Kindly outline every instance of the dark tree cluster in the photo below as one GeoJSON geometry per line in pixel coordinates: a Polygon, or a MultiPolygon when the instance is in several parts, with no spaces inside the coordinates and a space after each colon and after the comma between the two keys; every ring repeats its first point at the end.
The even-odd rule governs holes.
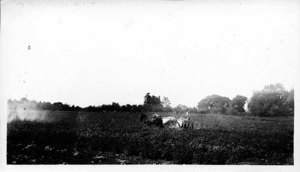
{"type": "Polygon", "coordinates": [[[197,108],[191,108],[184,105],[179,105],[174,108],[171,107],[171,103],[168,97],[165,97],[161,100],[160,96],[151,95],[148,92],[144,97],[144,101],[143,105],[139,104],[140,105],[133,104],[119,105],[119,103],[114,102],[111,104],[105,104],[98,106],[91,106],[83,107],[65,104],[66,103],[58,102],[53,103],[47,102],[38,102],[34,100],[28,100],[27,98],[23,98],[19,100],[8,100],[8,108],[11,110],[45,110],[56,111],[54,110],[63,111],[76,111],[99,112],[142,112],[146,111],[151,112],[173,112],[171,111],[180,112],[184,112],[188,111],[193,112],[197,112],[197,108]]]}
{"type": "Polygon", "coordinates": [[[229,114],[236,115],[241,115],[245,113],[245,106],[247,99],[247,97],[239,95],[238,95],[231,100],[231,104],[229,105],[231,105],[229,110],[229,114]]]}
{"type": "Polygon", "coordinates": [[[191,112],[195,112],[198,110],[195,108],[187,107],[186,105],[182,105],[180,104],[173,108],[171,105],[171,103],[168,97],[163,97],[162,101],[160,97],[160,96],[151,95],[150,93],[147,93],[144,98],[144,107],[146,111],[151,112],[187,112],[187,111],[191,112]]]}
{"type": "Polygon", "coordinates": [[[144,98],[144,107],[146,111],[159,112],[163,111],[163,106],[162,102],[160,98],[160,96],[150,95],[150,93],[147,93],[144,98]]]}
{"type": "Polygon", "coordinates": [[[206,97],[199,102],[197,108],[198,106],[198,112],[203,113],[218,113],[222,114],[239,115],[244,115],[245,113],[245,106],[247,99],[247,97],[239,95],[238,95],[231,100],[227,97],[223,97],[218,95],[212,95],[206,97]]]}
{"type": "Polygon", "coordinates": [[[265,86],[261,91],[256,91],[251,98],[248,107],[251,113],[256,116],[293,116],[294,114],[294,90],[288,91],[280,84],[273,84],[265,86]]]}
{"type": "Polygon", "coordinates": [[[99,106],[90,106],[82,108],[82,107],[71,105],[73,106],[59,102],[52,103],[48,102],[37,102],[33,100],[32,101],[25,98],[20,99],[22,100],[8,100],[8,108],[11,110],[47,110],[56,111],[54,110],[63,111],[78,111],[99,112],[140,112],[144,111],[144,106],[142,105],[131,105],[129,104],[121,106],[117,103],[114,102],[111,104],[106,105],[106,104],[99,106]]]}
{"type": "Polygon", "coordinates": [[[88,107],[82,109],[83,111],[94,112],[140,112],[144,111],[144,109],[143,105],[131,105],[129,104],[120,106],[118,103],[113,102],[111,105],[92,106],[88,106],[88,107]]]}
{"type": "Polygon", "coordinates": [[[231,100],[229,98],[220,96],[218,95],[210,95],[212,96],[208,96],[200,101],[198,104],[198,110],[202,112],[223,113],[222,114],[226,113],[227,110],[229,110],[231,104],[231,100]]]}
{"type": "Polygon", "coordinates": [[[273,84],[265,86],[262,90],[254,92],[248,103],[249,112],[245,112],[245,106],[247,102],[247,97],[238,95],[231,100],[229,98],[216,95],[207,96],[199,102],[197,107],[198,112],[203,113],[217,113],[235,115],[240,115],[249,114],[257,116],[294,116],[294,90],[287,91],[282,84],[276,83],[278,84],[273,84]]]}

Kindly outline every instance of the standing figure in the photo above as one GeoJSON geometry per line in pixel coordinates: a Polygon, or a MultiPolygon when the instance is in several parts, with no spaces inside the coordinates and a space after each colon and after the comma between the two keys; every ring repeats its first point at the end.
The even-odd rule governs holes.
{"type": "Polygon", "coordinates": [[[187,113],[186,111],[186,114],[183,119],[182,121],[181,128],[186,129],[194,129],[194,125],[193,121],[192,121],[190,116],[188,111],[187,113]]]}

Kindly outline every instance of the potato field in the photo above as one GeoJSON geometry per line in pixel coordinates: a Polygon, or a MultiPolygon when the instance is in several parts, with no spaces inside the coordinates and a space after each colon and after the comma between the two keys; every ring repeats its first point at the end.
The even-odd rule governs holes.
{"type": "MultiPolygon", "coordinates": [[[[7,163],[10,164],[224,164],[289,165],[293,164],[293,150],[294,121],[293,117],[264,117],[242,116],[233,116],[218,114],[200,114],[192,113],[191,118],[196,128],[192,130],[173,129],[166,127],[161,128],[149,126],[139,121],[140,113],[118,112],[97,113],[87,112],[45,111],[24,111],[21,113],[35,114],[36,119],[18,119],[13,120],[7,124],[7,163]]],[[[172,113],[158,113],[162,116],[170,116],[175,115],[172,113]]],[[[19,113],[11,110],[10,114],[19,113]]]]}

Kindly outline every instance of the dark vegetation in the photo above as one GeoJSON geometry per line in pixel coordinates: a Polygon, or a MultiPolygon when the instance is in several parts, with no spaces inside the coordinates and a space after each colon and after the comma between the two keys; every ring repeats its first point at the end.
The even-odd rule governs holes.
{"type": "Polygon", "coordinates": [[[286,91],[284,87],[280,84],[276,84],[274,85],[269,85],[265,86],[263,90],[254,92],[253,96],[251,98],[248,106],[251,113],[256,116],[293,116],[294,114],[294,90],[288,91],[286,91]]]}
{"type": "MultiPolygon", "coordinates": [[[[293,164],[293,118],[279,117],[281,118],[243,117],[239,117],[224,115],[202,114],[192,114],[192,118],[195,122],[196,126],[196,130],[176,130],[167,128],[151,127],[141,122],[139,113],[101,113],[95,114],[88,112],[84,114],[75,114],[77,120],[64,120],[53,122],[22,121],[16,120],[8,123],[7,152],[8,164],[154,164],[168,164],[172,163],[187,164],[293,164]],[[79,115],[85,116],[84,120],[80,120],[79,115]]],[[[56,111],[57,115],[65,116],[63,112],[56,111]]],[[[163,116],[167,116],[172,115],[167,113],[159,113],[163,116]]],[[[61,119],[66,119],[72,117],[67,115],[68,117],[61,119]]]]}

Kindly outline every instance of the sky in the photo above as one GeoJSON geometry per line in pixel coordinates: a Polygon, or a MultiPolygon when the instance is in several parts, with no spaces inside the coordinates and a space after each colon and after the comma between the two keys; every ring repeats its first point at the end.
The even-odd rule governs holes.
{"type": "Polygon", "coordinates": [[[1,1],[1,61],[0,65],[2,85],[8,98],[15,99],[26,97],[31,100],[61,102],[83,106],[107,104],[117,102],[121,104],[143,104],[143,98],[147,92],[158,96],[170,98],[172,107],[181,104],[193,107],[202,99],[209,95],[216,94],[232,98],[239,94],[250,98],[253,91],[262,89],[266,84],[282,83],[288,90],[295,87],[299,70],[300,44],[300,2],[291,0],[287,2],[279,0],[269,1],[258,1],[230,0],[225,2],[216,0],[211,1],[205,0],[200,1],[184,0],[124,1],[120,0],[84,1],[45,1],[41,2],[33,0],[21,1],[17,0],[1,1]]]}

